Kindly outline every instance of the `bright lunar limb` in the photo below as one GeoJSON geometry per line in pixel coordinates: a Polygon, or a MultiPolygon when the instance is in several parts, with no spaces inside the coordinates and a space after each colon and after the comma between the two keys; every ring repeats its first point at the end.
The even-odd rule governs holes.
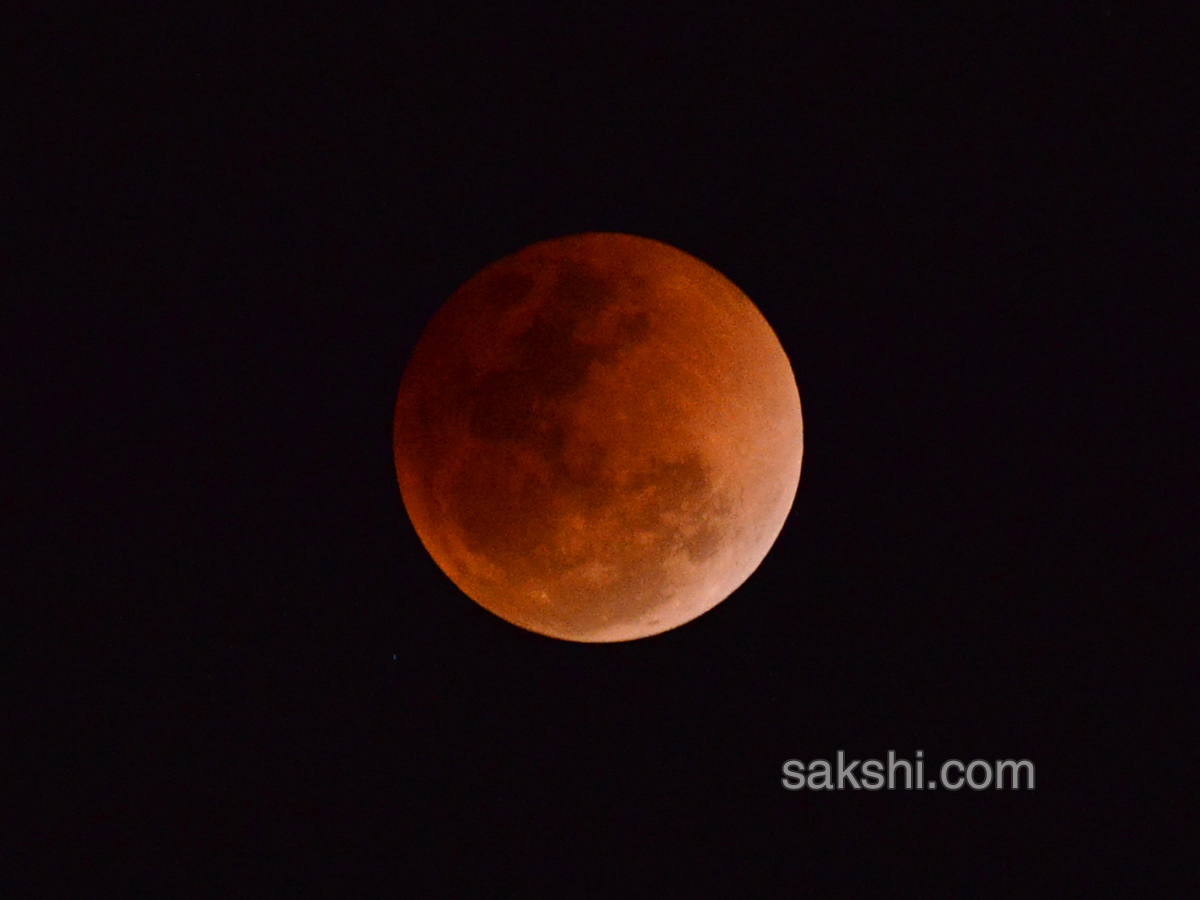
{"type": "Polygon", "coordinates": [[[776,539],[795,498],[804,444],[800,400],[790,364],[774,332],[751,301],[717,270],[678,249],[649,239],[614,233],[588,233],[536,243],[483,269],[451,296],[427,326],[404,372],[395,408],[394,454],[401,495],[419,537],[439,567],[475,602],[515,625],[552,637],[583,642],[612,642],[647,637],[686,623],[720,603],[755,571],[776,539]]]}

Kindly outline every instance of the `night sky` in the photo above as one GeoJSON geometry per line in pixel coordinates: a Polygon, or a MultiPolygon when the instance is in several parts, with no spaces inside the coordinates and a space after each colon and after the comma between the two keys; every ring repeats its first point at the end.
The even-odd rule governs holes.
{"type": "Polygon", "coordinates": [[[1066,896],[1082,884],[1154,895],[1175,868],[1172,806],[1185,729],[1175,696],[1194,676],[1194,643],[1176,619],[1187,583],[1176,564],[1194,553],[1195,515],[1171,467],[1193,462],[1182,265],[1199,235],[1177,174],[1196,108],[1180,101],[1180,32],[1106,3],[1078,3],[1027,18],[949,10],[923,18],[838,5],[837,14],[623,12],[568,3],[553,13],[446,4],[435,14],[341,11],[272,18],[215,7],[185,17],[173,5],[61,22],[31,16],[4,41],[19,73],[8,109],[19,126],[4,173],[8,305],[0,338],[7,390],[4,566],[17,625],[4,648],[17,673],[4,687],[22,762],[12,767],[22,839],[0,882],[43,897],[79,877],[87,895],[168,896],[211,882],[211,896],[788,896],[921,888],[932,894],[1066,896]],[[791,359],[803,405],[806,450],[796,504],[772,552],[746,584],[710,613],[661,637],[617,645],[575,645],[521,631],[477,607],[441,573],[419,543],[400,501],[391,454],[392,406],[406,359],[437,306],[481,267],[534,241],[582,231],[632,232],[682,248],[720,270],[757,303],[791,359]],[[837,755],[861,758],[1028,758],[1037,766],[1035,791],[784,791],[781,764],[837,755]]]}

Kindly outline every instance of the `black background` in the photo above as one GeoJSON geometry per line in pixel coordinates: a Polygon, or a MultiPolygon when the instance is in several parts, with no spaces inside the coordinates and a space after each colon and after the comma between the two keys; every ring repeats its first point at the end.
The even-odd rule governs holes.
{"type": "Polygon", "coordinates": [[[13,768],[23,839],[1,878],[44,895],[62,880],[165,897],[210,880],[223,895],[450,896],[787,895],[901,889],[918,882],[934,893],[1060,896],[1085,884],[1152,892],[1174,875],[1174,815],[1187,716],[1173,704],[1193,674],[1194,641],[1175,619],[1196,522],[1171,466],[1191,461],[1183,268],[1198,231],[1178,175],[1195,112],[1182,102],[1186,34],[1105,3],[1074,3],[1025,18],[953,8],[926,17],[838,5],[838,13],[614,11],[595,5],[522,12],[448,3],[437,12],[294,11],[277,18],[213,7],[190,16],[173,7],[61,21],[30,18],[6,40],[18,76],[8,109],[20,127],[5,173],[11,304],[3,333],[15,467],[3,495],[17,675],[7,682],[22,761],[13,768]],[[720,269],[759,305],[791,358],[804,404],[806,451],[797,502],[772,554],[732,598],[682,629],[626,645],[577,645],[524,633],[476,607],[442,575],[420,545],[401,505],[390,456],[392,401],[409,352],[435,308],[480,267],[533,241],[581,231],[626,231],[674,244],[720,269]],[[787,792],[779,782],[784,759],[832,758],[840,748],[852,757],[1029,758],[1038,768],[1034,792],[787,792]]]}

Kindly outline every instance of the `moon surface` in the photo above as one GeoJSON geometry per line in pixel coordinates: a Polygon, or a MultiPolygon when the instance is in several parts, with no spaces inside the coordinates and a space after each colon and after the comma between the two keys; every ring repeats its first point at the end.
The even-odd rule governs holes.
{"type": "Polygon", "coordinates": [[[425,329],[403,374],[395,407],[393,452],[402,499],[422,543],[445,574],[474,601],[512,624],[550,637],[583,642],[623,641],[654,635],[688,622],[723,601],[757,569],[780,532],[797,493],[803,446],[800,398],[789,362],[774,332],[753,303],[721,273],[679,249],[643,237],[590,232],[536,243],[481,270],[449,298],[425,329]]]}

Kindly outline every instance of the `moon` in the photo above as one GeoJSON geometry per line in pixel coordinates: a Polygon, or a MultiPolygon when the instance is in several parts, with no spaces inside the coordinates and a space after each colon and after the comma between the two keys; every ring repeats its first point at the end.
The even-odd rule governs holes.
{"type": "Polygon", "coordinates": [[[444,303],[422,334],[403,373],[395,406],[393,446],[401,498],[422,543],[450,580],[478,604],[512,624],[549,637],[580,642],[626,641],[654,635],[691,621],[723,601],[755,571],[777,538],[795,499],[801,469],[803,430],[799,393],[789,361],[774,331],[751,301],[719,271],[677,248],[646,238],[614,233],[587,233],[538,242],[479,271],[444,303]]]}

